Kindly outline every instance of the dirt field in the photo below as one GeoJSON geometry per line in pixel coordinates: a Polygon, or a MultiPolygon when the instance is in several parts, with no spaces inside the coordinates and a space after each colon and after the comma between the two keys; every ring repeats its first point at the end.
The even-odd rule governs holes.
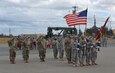
{"type": "Polygon", "coordinates": [[[11,38],[0,38],[0,44],[8,43],[6,42],[11,38]]]}
{"type": "MultiPolygon", "coordinates": [[[[4,37],[6,38],[0,38],[0,44],[4,44],[8,42],[7,41],[11,38],[4,37]]],[[[110,39],[109,37],[108,42],[115,42],[115,39],[110,39]]]]}

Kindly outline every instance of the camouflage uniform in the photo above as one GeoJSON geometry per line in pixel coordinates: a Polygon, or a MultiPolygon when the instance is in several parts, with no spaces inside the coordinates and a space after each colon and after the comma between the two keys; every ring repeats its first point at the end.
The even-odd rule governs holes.
{"type": "Polygon", "coordinates": [[[17,39],[17,49],[20,50],[21,50],[21,38],[19,36],[17,39]]]}
{"type": "Polygon", "coordinates": [[[78,44],[79,48],[78,54],[80,66],[83,66],[83,49],[81,44],[79,42],[79,46],[78,44]]]}
{"type": "Polygon", "coordinates": [[[36,38],[33,37],[31,43],[32,49],[36,49],[36,38]]]}
{"type": "Polygon", "coordinates": [[[29,54],[29,48],[26,42],[28,41],[26,41],[27,39],[23,41],[22,42],[22,52],[23,58],[26,64],[27,62],[28,64],[29,54]]]}
{"type": "Polygon", "coordinates": [[[97,50],[95,42],[94,44],[93,42],[93,46],[91,50],[91,59],[92,65],[96,65],[95,60],[96,62],[97,56],[97,50]]]}
{"type": "Polygon", "coordinates": [[[31,50],[31,41],[30,37],[29,37],[26,42],[28,50],[31,50]]]}
{"type": "Polygon", "coordinates": [[[58,44],[57,46],[57,40],[55,39],[53,39],[52,45],[53,51],[54,59],[59,59],[57,58],[58,52],[58,47],[57,49],[58,44]]]}
{"type": "Polygon", "coordinates": [[[63,60],[64,50],[64,46],[63,42],[64,42],[62,38],[60,36],[58,39],[57,45],[59,46],[57,46],[59,53],[59,57],[62,61],[63,60]]]}
{"type": "Polygon", "coordinates": [[[84,37],[80,40],[80,43],[81,47],[79,53],[79,58],[80,66],[84,66],[84,64],[86,56],[86,41],[84,37]]]}
{"type": "Polygon", "coordinates": [[[41,62],[42,62],[46,61],[44,60],[46,55],[46,40],[42,37],[40,37],[37,42],[38,49],[39,53],[39,55],[41,62]]]}
{"type": "Polygon", "coordinates": [[[72,42],[72,60],[73,66],[77,66],[78,62],[78,51],[77,47],[78,41],[76,39],[72,39],[71,44],[72,42]]]}
{"type": "Polygon", "coordinates": [[[65,38],[65,47],[66,55],[68,62],[69,65],[71,62],[71,48],[72,50],[71,43],[71,37],[69,36],[65,38]]]}
{"type": "Polygon", "coordinates": [[[104,45],[104,47],[107,47],[107,37],[103,37],[104,45]]]}
{"type": "Polygon", "coordinates": [[[89,64],[90,66],[91,54],[92,42],[89,42],[88,40],[86,51],[86,63],[87,67],[89,64]]]}
{"type": "Polygon", "coordinates": [[[16,47],[14,46],[16,46],[14,42],[15,39],[13,37],[13,39],[8,41],[8,44],[10,48],[9,51],[9,56],[11,64],[15,64],[16,52],[16,47]]]}

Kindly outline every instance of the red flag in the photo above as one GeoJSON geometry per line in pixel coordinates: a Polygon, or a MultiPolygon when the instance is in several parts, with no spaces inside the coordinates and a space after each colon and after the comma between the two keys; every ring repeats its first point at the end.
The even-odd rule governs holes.
{"type": "Polygon", "coordinates": [[[75,14],[69,14],[64,17],[66,19],[68,26],[83,25],[81,24],[85,25],[84,24],[86,25],[87,21],[87,9],[79,13],[75,14]]]}
{"type": "Polygon", "coordinates": [[[105,27],[110,17],[108,17],[105,22],[105,23],[101,29],[99,33],[96,37],[96,41],[100,39],[100,38],[103,34],[105,30],[105,27]]]}

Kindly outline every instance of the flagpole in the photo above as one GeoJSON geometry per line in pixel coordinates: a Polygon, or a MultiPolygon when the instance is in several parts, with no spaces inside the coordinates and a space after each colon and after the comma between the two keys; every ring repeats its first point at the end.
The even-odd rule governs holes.
{"type": "Polygon", "coordinates": [[[80,34],[80,24],[79,26],[79,36],[80,34]]]}
{"type": "MultiPolygon", "coordinates": [[[[86,22],[85,29],[84,36],[86,36],[86,34],[87,24],[86,22]]],[[[88,11],[88,6],[86,10],[88,11]]],[[[87,20],[86,21],[87,23],[87,20]]]]}
{"type": "Polygon", "coordinates": [[[87,24],[85,25],[84,36],[86,36],[86,34],[87,24]]]}
{"type": "MultiPolygon", "coordinates": [[[[78,9],[78,7],[77,6],[73,6],[74,11],[73,9],[72,14],[76,14],[76,12],[78,9]]],[[[75,29],[75,24],[74,27],[75,29]]]]}
{"type": "Polygon", "coordinates": [[[68,25],[69,26],[74,26],[75,28],[75,24],[76,25],[80,24],[78,25],[84,24],[85,26],[85,32],[87,28],[87,11],[88,9],[82,11],[76,14],[76,6],[72,7],[75,9],[72,11],[74,13],[70,14],[69,14],[63,17],[65,18],[68,25]],[[72,19],[74,20],[71,20],[72,19]]]}

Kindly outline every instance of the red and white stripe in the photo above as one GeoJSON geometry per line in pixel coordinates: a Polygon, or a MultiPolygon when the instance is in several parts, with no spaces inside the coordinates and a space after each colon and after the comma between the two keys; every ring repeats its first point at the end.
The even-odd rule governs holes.
{"type": "Polygon", "coordinates": [[[79,14],[69,14],[64,17],[66,19],[68,26],[83,25],[86,25],[87,21],[87,17],[79,17],[78,18],[79,14]]]}

